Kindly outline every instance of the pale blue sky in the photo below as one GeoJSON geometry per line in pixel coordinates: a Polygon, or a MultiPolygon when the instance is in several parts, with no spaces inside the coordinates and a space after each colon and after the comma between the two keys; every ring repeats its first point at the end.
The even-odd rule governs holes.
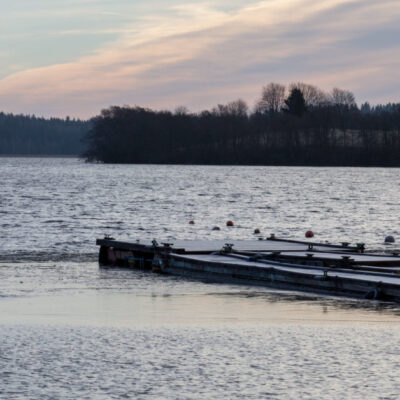
{"type": "MultiPolygon", "coordinates": [[[[54,64],[68,62],[91,53],[104,44],[116,40],[125,26],[137,23],[143,18],[148,18],[155,14],[166,16],[173,13],[170,8],[174,5],[185,4],[180,0],[158,0],[149,2],[136,0],[16,0],[1,6],[2,12],[0,19],[0,78],[17,71],[54,64]]],[[[252,2],[244,0],[218,1],[217,8],[226,11],[232,11],[252,2]]]]}
{"type": "MultiPolygon", "coordinates": [[[[0,42],[1,68],[0,73],[3,77],[15,71],[71,61],[94,51],[105,43],[117,39],[122,27],[151,12],[151,8],[142,5],[143,1],[118,0],[114,1],[96,0],[90,1],[58,0],[17,0],[3,6],[0,18],[0,42]]],[[[159,1],[160,5],[165,5],[168,1],[159,1]]]]}
{"type": "Polygon", "coordinates": [[[359,102],[367,100],[374,102],[400,101],[400,0],[267,0],[263,1],[241,0],[190,1],[174,0],[159,0],[148,2],[133,0],[15,0],[1,5],[0,24],[0,110],[45,115],[91,116],[111,104],[135,104],[157,108],[172,108],[184,104],[194,111],[241,97],[253,105],[263,85],[273,81],[285,83],[300,81],[316,84],[326,91],[336,86],[354,91],[359,102]]]}

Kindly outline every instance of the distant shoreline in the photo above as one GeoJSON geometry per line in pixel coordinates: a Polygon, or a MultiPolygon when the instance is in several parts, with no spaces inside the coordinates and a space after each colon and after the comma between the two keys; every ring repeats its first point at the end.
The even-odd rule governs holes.
{"type": "Polygon", "coordinates": [[[360,109],[354,104],[331,104],[305,107],[303,98],[301,110],[281,110],[265,112],[255,111],[249,114],[243,102],[239,101],[197,114],[174,113],[163,111],[156,111],[139,107],[122,107],[112,106],[95,119],[90,133],[86,137],[87,149],[83,156],[87,161],[128,164],[238,165],[338,167],[400,167],[400,104],[378,107],[367,112],[360,109]]]}
{"type": "Polygon", "coordinates": [[[78,155],[11,155],[0,154],[0,158],[56,158],[60,159],[64,158],[71,159],[79,159],[86,163],[91,164],[114,165],[119,165],[123,166],[130,165],[155,166],[191,166],[214,167],[267,167],[282,168],[280,167],[289,168],[372,168],[395,169],[400,168],[400,166],[370,165],[314,165],[306,164],[308,165],[280,164],[228,164],[196,163],[124,163],[112,163],[85,161],[83,157],[78,155]]]}
{"type": "Polygon", "coordinates": [[[0,154],[0,158],[80,158],[80,155],[64,155],[56,154],[58,155],[46,154],[43,155],[39,154],[0,154]]]}

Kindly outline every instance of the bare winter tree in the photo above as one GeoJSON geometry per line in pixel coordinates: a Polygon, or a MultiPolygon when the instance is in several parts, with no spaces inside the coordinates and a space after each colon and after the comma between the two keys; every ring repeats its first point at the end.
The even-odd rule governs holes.
{"type": "Polygon", "coordinates": [[[332,100],[331,100],[334,105],[339,105],[344,106],[351,107],[356,105],[355,97],[353,93],[349,91],[340,89],[335,87],[332,91],[331,96],[332,100]]]}
{"type": "Polygon", "coordinates": [[[186,115],[190,113],[188,108],[185,106],[179,106],[175,108],[174,113],[176,115],[186,115]]]}
{"type": "Polygon", "coordinates": [[[325,105],[329,103],[329,96],[323,91],[316,86],[300,82],[299,82],[289,84],[289,90],[297,89],[301,91],[304,97],[307,106],[318,106],[325,105]]]}
{"type": "Polygon", "coordinates": [[[246,116],[248,112],[248,107],[247,103],[243,100],[239,99],[231,102],[226,105],[228,111],[231,115],[242,116],[246,116]]]}
{"type": "Polygon", "coordinates": [[[225,115],[236,116],[246,116],[248,112],[248,107],[247,103],[243,100],[242,99],[238,99],[238,100],[230,102],[225,105],[219,104],[211,110],[215,115],[219,115],[221,116],[225,115]]]}
{"type": "Polygon", "coordinates": [[[256,104],[256,110],[263,113],[267,112],[274,113],[280,111],[284,103],[285,97],[285,90],[286,92],[285,86],[280,84],[275,83],[271,83],[263,87],[262,92],[261,98],[256,104]]]}

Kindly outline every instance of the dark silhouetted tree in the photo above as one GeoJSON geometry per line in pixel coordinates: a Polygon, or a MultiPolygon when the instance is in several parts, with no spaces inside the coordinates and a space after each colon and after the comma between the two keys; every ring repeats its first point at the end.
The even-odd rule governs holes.
{"type": "Polygon", "coordinates": [[[295,88],[293,89],[292,89],[288,98],[284,101],[285,105],[283,109],[285,112],[291,115],[298,117],[300,117],[304,115],[307,109],[306,103],[302,92],[300,89],[295,88]]]}
{"type": "Polygon", "coordinates": [[[329,95],[317,87],[313,85],[308,84],[301,82],[298,82],[289,84],[289,90],[291,93],[293,89],[299,89],[302,93],[307,107],[317,107],[326,105],[330,102],[329,95]]]}
{"type": "Polygon", "coordinates": [[[262,92],[261,99],[257,101],[256,107],[256,111],[263,113],[276,113],[280,111],[284,103],[285,97],[285,86],[280,84],[275,83],[271,83],[262,88],[262,92]]]}
{"type": "Polygon", "coordinates": [[[353,93],[349,91],[340,89],[335,87],[332,91],[331,97],[333,105],[338,106],[348,107],[352,107],[356,106],[356,104],[355,97],[353,93]]]}

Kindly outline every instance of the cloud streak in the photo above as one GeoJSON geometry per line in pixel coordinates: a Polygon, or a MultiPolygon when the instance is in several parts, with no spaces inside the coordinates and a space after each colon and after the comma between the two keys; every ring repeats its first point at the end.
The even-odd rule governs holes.
{"type": "Polygon", "coordinates": [[[242,96],[252,104],[262,86],[271,81],[286,82],[303,80],[328,89],[337,85],[354,91],[360,101],[394,101],[399,88],[400,42],[393,38],[400,37],[399,19],[400,11],[396,1],[384,0],[379,2],[368,0],[270,0],[246,4],[237,10],[225,11],[206,2],[172,5],[165,15],[144,15],[141,19],[118,29],[119,37],[86,56],[72,62],[31,69],[12,74],[0,80],[0,102],[7,111],[54,115],[70,115],[88,117],[111,104],[135,104],[159,108],[172,108],[183,103],[195,111],[242,96]]]}

